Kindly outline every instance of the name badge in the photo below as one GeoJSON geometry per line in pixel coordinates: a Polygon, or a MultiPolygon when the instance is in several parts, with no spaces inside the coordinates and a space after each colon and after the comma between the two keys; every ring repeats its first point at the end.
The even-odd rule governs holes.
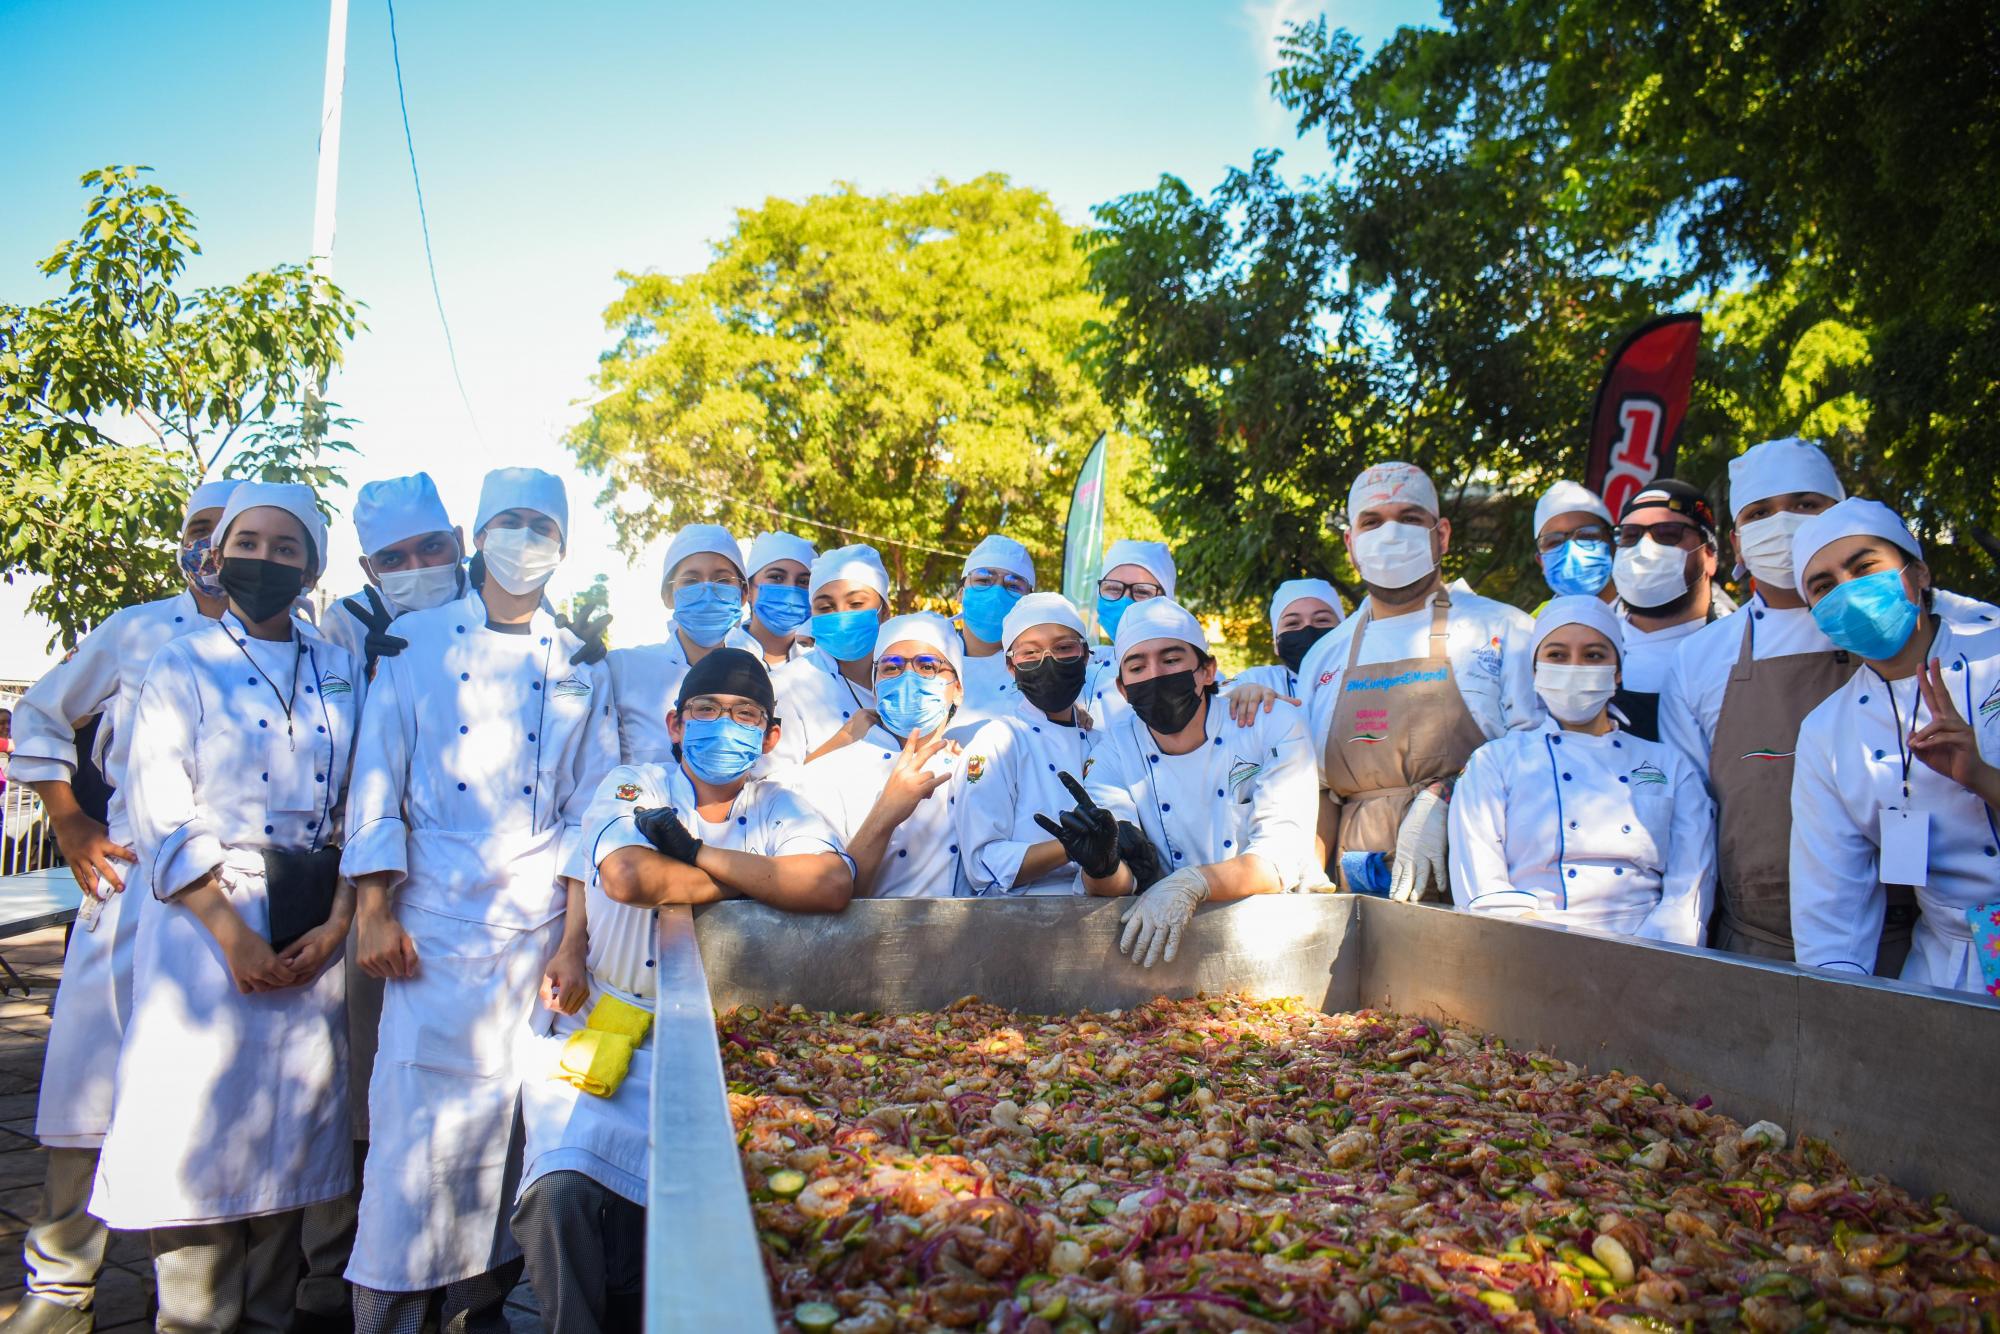
{"type": "Polygon", "coordinates": [[[1879,876],[1882,883],[1889,885],[1922,886],[1928,882],[1928,813],[1904,808],[1885,808],[1881,814],[1879,876]]]}

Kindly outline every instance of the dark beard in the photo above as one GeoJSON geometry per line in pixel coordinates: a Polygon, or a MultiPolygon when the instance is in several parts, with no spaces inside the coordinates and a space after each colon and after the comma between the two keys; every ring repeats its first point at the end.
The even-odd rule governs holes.
{"type": "Polygon", "coordinates": [[[1666,603],[1656,607],[1639,607],[1627,604],[1628,612],[1650,618],[1670,619],[1680,616],[1692,607],[1701,589],[1700,583],[1691,583],[1688,589],[1682,594],[1666,603]]]}
{"type": "Polygon", "coordinates": [[[1383,604],[1393,606],[1414,601],[1428,590],[1426,586],[1435,582],[1441,586],[1441,570],[1435,569],[1421,578],[1399,588],[1386,589],[1363,579],[1363,586],[1370,597],[1383,604]]]}

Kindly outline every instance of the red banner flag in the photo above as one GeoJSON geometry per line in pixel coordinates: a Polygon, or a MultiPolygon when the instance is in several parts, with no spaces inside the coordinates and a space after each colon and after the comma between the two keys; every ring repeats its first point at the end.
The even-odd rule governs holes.
{"type": "Polygon", "coordinates": [[[1610,361],[1597,395],[1585,473],[1586,484],[1601,497],[1615,519],[1626,501],[1656,477],[1672,474],[1679,429],[1686,414],[1702,323],[1699,314],[1674,314],[1651,321],[1628,338],[1610,361]]]}

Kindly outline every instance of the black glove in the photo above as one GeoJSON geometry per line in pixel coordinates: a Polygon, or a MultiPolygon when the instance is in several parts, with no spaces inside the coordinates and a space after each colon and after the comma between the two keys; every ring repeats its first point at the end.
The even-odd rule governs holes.
{"type": "Polygon", "coordinates": [[[640,833],[660,852],[692,867],[704,843],[691,835],[679,820],[673,807],[641,808],[635,812],[635,822],[640,833]]]}
{"type": "Polygon", "coordinates": [[[381,598],[378,590],[372,584],[365,587],[366,607],[356,598],[345,598],[341,605],[368,630],[364,640],[366,675],[372,679],[379,658],[396,656],[409,645],[407,640],[389,633],[389,628],[395,618],[381,598]]]}
{"type": "Polygon", "coordinates": [[[1120,820],[1117,825],[1117,842],[1119,857],[1133,873],[1136,881],[1136,892],[1143,892],[1165,876],[1167,870],[1157,850],[1140,828],[1130,822],[1120,820]]]}
{"type": "Polygon", "coordinates": [[[1069,857],[1090,877],[1100,879],[1111,876],[1119,865],[1118,823],[1112,815],[1095,804],[1078,781],[1065,771],[1058,775],[1078,804],[1062,815],[1059,823],[1040,813],[1035,814],[1036,822],[1062,844],[1069,857]]]}
{"type": "Polygon", "coordinates": [[[556,618],[557,625],[577,636],[582,642],[580,646],[571,656],[569,660],[572,665],[586,665],[603,661],[609,652],[604,637],[612,618],[607,612],[592,618],[588,618],[580,625],[559,614],[556,618]]]}

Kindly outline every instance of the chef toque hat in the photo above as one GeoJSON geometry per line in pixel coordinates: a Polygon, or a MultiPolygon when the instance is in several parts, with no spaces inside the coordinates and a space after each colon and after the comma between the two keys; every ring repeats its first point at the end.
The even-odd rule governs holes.
{"type": "Polygon", "coordinates": [[[1083,621],[1074,607],[1063,594],[1052,592],[1033,592],[1024,596],[1009,610],[1004,619],[1001,641],[1003,652],[1007,651],[1020,634],[1038,625],[1061,625],[1073,630],[1080,636],[1087,635],[1083,621]]]}
{"type": "Polygon", "coordinates": [[[555,521],[565,547],[568,534],[568,507],[565,487],[561,479],[543,470],[525,467],[507,467],[493,470],[486,474],[482,484],[473,532],[476,537],[498,513],[511,509],[524,509],[546,515],[555,521]]]}
{"type": "Polygon", "coordinates": [[[1609,527],[1613,520],[1608,508],[1598,495],[1579,483],[1566,479],[1555,482],[1537,501],[1533,516],[1534,534],[1538,537],[1551,519],[1573,513],[1589,513],[1598,517],[1609,527]]]}
{"type": "Polygon", "coordinates": [[[1164,639],[1181,641],[1192,645],[1205,654],[1209,652],[1208,642],[1199,621],[1188,611],[1169,597],[1158,597],[1136,603],[1121,617],[1114,642],[1114,661],[1121,664],[1128,652],[1147,642],[1164,639]]]}
{"type": "Polygon", "coordinates": [[[890,618],[879,627],[872,657],[877,660],[895,643],[914,640],[934,647],[948,660],[955,673],[963,677],[962,641],[952,623],[943,616],[929,612],[914,612],[890,618]]]}
{"type": "Polygon", "coordinates": [[[1847,495],[1830,459],[1817,444],[1795,437],[1757,443],[1728,462],[1729,500],[1732,516],[1758,501],[1795,492],[1811,492],[1825,495],[1838,502],[1847,495]]]}
{"type": "Polygon", "coordinates": [[[1122,539],[1112,543],[1107,550],[1102,569],[1107,572],[1123,564],[1136,565],[1148,571],[1160,585],[1169,598],[1176,592],[1176,569],[1168,546],[1161,542],[1122,539]]]}
{"type": "Polygon", "coordinates": [[[964,574],[969,575],[976,569],[986,568],[1017,575],[1026,581],[1031,589],[1035,586],[1036,577],[1032,558],[1027,548],[1017,540],[1000,534],[989,534],[981,540],[964,561],[964,574]]]}
{"type": "Polygon", "coordinates": [[[1844,537],[1861,535],[1878,537],[1891,543],[1917,560],[1923,560],[1922,546],[1899,517],[1881,502],[1860,498],[1849,498],[1804,521],[1793,535],[1793,566],[1800,588],[1804,587],[1806,569],[1812,558],[1828,545],[1844,537]]]}
{"type": "Polygon", "coordinates": [[[1269,617],[1274,633],[1280,619],[1293,602],[1309,598],[1316,598],[1325,602],[1335,611],[1337,619],[1346,619],[1347,609],[1338,591],[1325,579],[1303,578],[1285,581],[1278,586],[1270,602],[1269,617]]]}
{"type": "Polygon", "coordinates": [[[688,556],[698,554],[715,554],[724,557],[742,573],[741,563],[743,559],[740,545],[724,526],[714,524],[699,523],[684,526],[676,532],[670,542],[663,562],[662,585],[670,581],[677,566],[688,556]]]}
{"type": "Polygon", "coordinates": [[[1602,633],[1622,660],[1623,652],[1621,624],[1611,606],[1598,597],[1591,595],[1565,595],[1550,599],[1536,616],[1533,627],[1533,654],[1537,654],[1544,640],[1556,630],[1568,625],[1583,625],[1602,633]]]}
{"type": "Polygon", "coordinates": [[[838,582],[853,582],[872,589],[886,600],[889,594],[889,578],[881,558],[873,547],[865,544],[854,544],[833,549],[820,554],[811,562],[808,594],[816,594],[824,586],[838,582]]]}
{"type": "Polygon", "coordinates": [[[1361,472],[1350,488],[1346,514],[1350,527],[1364,509],[1387,504],[1415,504],[1435,515],[1440,511],[1434,485],[1423,470],[1408,462],[1387,462],[1370,466],[1361,472]]]}
{"type": "Polygon", "coordinates": [[[216,479],[198,484],[190,493],[183,512],[183,529],[196,514],[212,509],[221,509],[225,507],[231,495],[242,483],[241,479],[216,479]]]}
{"type": "Polygon", "coordinates": [[[811,570],[817,555],[814,546],[805,539],[787,532],[767,531],[756,535],[749,545],[744,560],[747,578],[753,579],[766,567],[778,560],[794,560],[811,570]]]}
{"type": "Polygon", "coordinates": [[[244,512],[257,508],[270,507],[282,510],[296,518],[304,530],[309,547],[308,577],[315,577],[324,570],[327,552],[327,528],[312,487],[298,483],[274,483],[245,481],[231,493],[216,528],[215,546],[220,549],[231,525],[244,512]]]}
{"type": "Polygon", "coordinates": [[[370,556],[394,544],[421,534],[452,530],[452,524],[432,479],[424,471],[409,475],[370,482],[359,488],[352,516],[363,553],[370,556]]]}

